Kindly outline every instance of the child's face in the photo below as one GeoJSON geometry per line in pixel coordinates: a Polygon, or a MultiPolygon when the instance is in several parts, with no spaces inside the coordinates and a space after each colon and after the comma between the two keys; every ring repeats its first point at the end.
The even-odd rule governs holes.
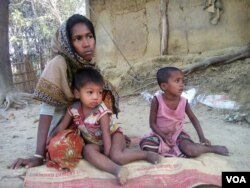
{"type": "Polygon", "coordinates": [[[75,89],[74,95],[75,93],[75,98],[81,99],[80,100],[85,107],[90,108],[92,109],[96,107],[102,102],[102,98],[103,86],[98,84],[92,83],[87,83],[87,84],[82,87],[81,87],[80,91],[76,90],[75,89]]]}
{"type": "Polygon", "coordinates": [[[164,92],[168,94],[170,94],[176,96],[180,96],[182,93],[184,89],[184,76],[182,72],[178,71],[174,71],[166,82],[161,84],[161,87],[164,92]]]}

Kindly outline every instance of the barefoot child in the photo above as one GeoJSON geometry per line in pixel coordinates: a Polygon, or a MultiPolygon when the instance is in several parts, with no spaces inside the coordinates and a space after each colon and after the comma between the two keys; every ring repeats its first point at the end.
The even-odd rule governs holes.
{"type": "Polygon", "coordinates": [[[150,151],[127,151],[125,139],[121,129],[117,124],[114,124],[111,117],[112,113],[105,105],[102,101],[102,96],[104,81],[100,73],[96,70],[89,67],[83,69],[75,74],[73,83],[74,87],[74,97],[80,100],[70,106],[64,118],[57,128],[56,132],[66,129],[71,123],[79,129],[84,139],[85,143],[83,154],[84,158],[98,169],[106,171],[116,176],[118,181],[121,185],[125,185],[128,175],[128,170],[124,167],[122,165],[138,160],[145,160],[154,164],[159,162],[160,158],[158,154],[150,151]]]}
{"type": "Polygon", "coordinates": [[[222,155],[228,155],[228,151],[226,147],[223,146],[211,145],[210,141],[206,139],[203,133],[202,129],[198,120],[192,111],[189,104],[187,100],[181,96],[184,88],[184,84],[183,82],[184,76],[181,70],[174,67],[166,67],[158,70],[157,75],[157,80],[160,87],[163,93],[156,95],[152,100],[150,114],[150,128],[152,129],[152,133],[148,136],[144,137],[140,142],[140,146],[142,150],[149,151],[153,151],[158,153],[164,156],[179,156],[196,157],[204,153],[214,153],[222,155]],[[194,143],[190,138],[188,134],[183,130],[185,118],[185,114],[187,114],[195,129],[199,137],[200,143],[194,143]]]}

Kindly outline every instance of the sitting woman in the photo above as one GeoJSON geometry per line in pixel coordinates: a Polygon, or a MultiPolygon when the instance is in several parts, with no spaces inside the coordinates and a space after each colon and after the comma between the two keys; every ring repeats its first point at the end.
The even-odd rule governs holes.
{"type": "MultiPolygon", "coordinates": [[[[27,159],[19,158],[12,163],[11,168],[15,169],[24,166],[27,168],[42,165],[46,154],[46,144],[48,135],[51,135],[62,118],[64,116],[67,106],[73,102],[74,98],[72,87],[72,79],[75,72],[84,67],[88,66],[99,70],[93,59],[96,43],[96,39],[94,27],[91,21],[82,15],[76,14],[66,20],[60,27],[56,33],[56,35],[52,42],[52,50],[54,53],[54,58],[47,63],[35,90],[34,95],[38,100],[42,101],[37,136],[37,143],[35,155],[27,159]]],[[[107,102],[108,108],[112,109],[115,114],[117,114],[119,110],[118,105],[118,96],[110,83],[105,80],[103,96],[105,97],[104,101],[107,102]]]]}

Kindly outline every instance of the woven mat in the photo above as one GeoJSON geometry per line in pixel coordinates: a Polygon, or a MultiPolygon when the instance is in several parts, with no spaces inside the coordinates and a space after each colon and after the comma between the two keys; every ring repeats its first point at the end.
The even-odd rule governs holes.
{"type": "MultiPolygon", "coordinates": [[[[167,187],[170,188],[181,188],[192,187],[205,184],[221,186],[221,171],[234,171],[227,162],[225,157],[213,154],[204,154],[196,159],[174,158],[163,158],[160,164],[155,165],[142,161],[135,162],[125,165],[129,171],[128,181],[124,187],[157,188],[167,187]]],[[[61,171],[43,166],[32,168],[27,171],[24,182],[24,188],[79,188],[81,187],[88,188],[92,187],[97,188],[108,188],[119,187],[115,177],[110,174],[97,169],[84,160],[82,160],[74,171],[70,172],[61,171]]]]}

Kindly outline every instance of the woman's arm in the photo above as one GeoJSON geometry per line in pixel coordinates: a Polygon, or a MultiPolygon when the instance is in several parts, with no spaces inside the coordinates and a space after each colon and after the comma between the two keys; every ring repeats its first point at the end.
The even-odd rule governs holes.
{"type": "Polygon", "coordinates": [[[210,141],[208,141],[205,137],[199,121],[193,112],[188,102],[187,101],[185,112],[186,110],[186,113],[194,127],[199,137],[200,142],[206,144],[206,145],[210,145],[210,141]]]}
{"type": "Polygon", "coordinates": [[[105,115],[101,117],[100,122],[101,129],[102,131],[102,135],[104,146],[104,154],[107,156],[109,156],[111,147],[111,143],[110,126],[110,118],[108,114],[105,114],[105,115]]]}
{"type": "Polygon", "coordinates": [[[36,153],[35,151],[36,156],[34,157],[35,156],[26,159],[20,158],[16,159],[12,164],[10,167],[10,168],[14,169],[18,168],[22,166],[29,167],[27,168],[32,167],[39,166],[43,164],[43,157],[45,156],[45,152],[46,142],[50,126],[52,119],[53,116],[55,111],[55,107],[52,106],[44,103],[42,103],[40,111],[39,121],[38,126],[37,134],[37,138],[36,153]]]}
{"type": "Polygon", "coordinates": [[[46,142],[49,129],[52,118],[52,116],[48,115],[42,115],[41,113],[39,120],[38,130],[37,135],[37,141],[36,152],[36,156],[31,157],[26,159],[20,158],[16,159],[11,165],[10,168],[15,169],[20,168],[18,167],[24,166],[27,168],[43,165],[43,160],[45,153],[46,142]],[[37,157],[38,156],[40,157],[37,157]]]}
{"type": "Polygon", "coordinates": [[[38,126],[37,139],[36,151],[35,153],[42,156],[45,156],[45,152],[46,142],[50,126],[52,120],[52,116],[50,115],[46,115],[40,114],[39,122],[38,126]]]}

